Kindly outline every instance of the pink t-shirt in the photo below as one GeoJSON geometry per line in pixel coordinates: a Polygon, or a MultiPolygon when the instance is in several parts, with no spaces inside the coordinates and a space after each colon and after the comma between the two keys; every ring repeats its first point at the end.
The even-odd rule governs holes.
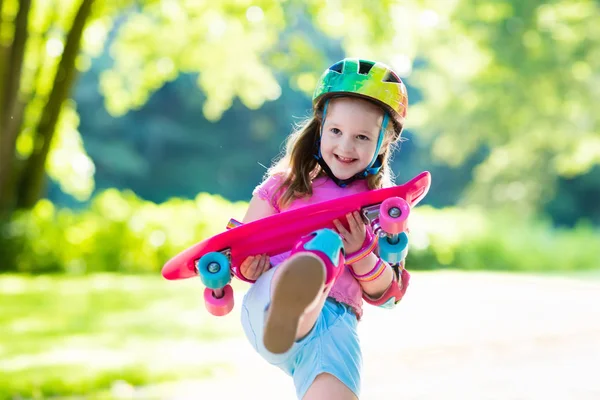
{"type": "MultiPolygon", "coordinates": [[[[313,192],[312,196],[293,200],[285,209],[281,210],[277,203],[284,191],[279,189],[284,179],[282,175],[273,175],[254,189],[253,194],[268,202],[274,209],[277,212],[287,211],[304,207],[313,204],[359,193],[369,190],[365,180],[360,180],[356,181],[344,188],[339,187],[329,177],[321,177],[314,180],[312,188],[313,192]]],[[[362,317],[362,289],[359,283],[351,274],[347,266],[334,284],[329,294],[329,296],[340,302],[351,306],[358,318],[362,317]]],[[[287,252],[271,258],[271,262],[274,266],[279,264],[289,256],[290,252],[287,252]]]]}

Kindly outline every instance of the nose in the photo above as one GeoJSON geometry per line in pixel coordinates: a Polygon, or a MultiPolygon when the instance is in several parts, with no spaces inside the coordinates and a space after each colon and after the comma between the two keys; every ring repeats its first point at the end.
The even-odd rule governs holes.
{"type": "Polygon", "coordinates": [[[353,147],[353,143],[352,138],[351,138],[347,135],[343,136],[338,144],[338,145],[341,151],[348,152],[352,151],[353,147]]]}

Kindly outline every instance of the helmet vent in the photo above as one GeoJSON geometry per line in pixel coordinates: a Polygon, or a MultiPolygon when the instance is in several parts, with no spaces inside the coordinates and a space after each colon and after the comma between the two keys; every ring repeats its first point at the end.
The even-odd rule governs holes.
{"type": "Polygon", "coordinates": [[[340,73],[342,73],[343,69],[343,61],[340,61],[331,66],[329,69],[330,70],[340,73]]]}
{"type": "Polygon", "coordinates": [[[382,80],[382,82],[388,82],[399,83],[401,82],[399,78],[396,74],[391,71],[390,71],[385,78],[385,79],[382,80]]]}
{"type": "Polygon", "coordinates": [[[357,73],[365,75],[368,74],[371,69],[374,65],[374,63],[360,60],[362,61],[359,62],[359,72],[357,73]]]}

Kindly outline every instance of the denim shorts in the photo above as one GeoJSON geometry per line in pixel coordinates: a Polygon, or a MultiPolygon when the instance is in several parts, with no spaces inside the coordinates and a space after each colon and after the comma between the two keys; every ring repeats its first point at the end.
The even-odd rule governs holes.
{"type": "Polygon", "coordinates": [[[276,268],[272,268],[261,276],[250,288],[244,297],[241,312],[241,320],[244,331],[253,348],[266,360],[284,371],[293,378],[298,399],[301,399],[317,376],[322,373],[328,373],[334,376],[343,383],[359,398],[360,393],[362,357],[357,329],[357,318],[350,307],[331,298],[328,298],[314,327],[308,335],[295,343],[290,350],[283,354],[273,354],[266,349],[263,344],[263,332],[265,323],[266,309],[270,300],[271,279],[276,268]]]}

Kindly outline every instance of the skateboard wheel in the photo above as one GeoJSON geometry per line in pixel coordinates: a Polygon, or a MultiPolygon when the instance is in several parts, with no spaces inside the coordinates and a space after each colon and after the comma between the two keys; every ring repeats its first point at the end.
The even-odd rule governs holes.
{"type": "Polygon", "coordinates": [[[201,257],[196,263],[198,274],[205,287],[212,289],[218,289],[222,288],[230,282],[231,278],[230,264],[228,258],[220,252],[210,252],[201,257]]]}
{"type": "Polygon", "coordinates": [[[215,316],[222,316],[226,315],[234,308],[234,303],[233,288],[228,284],[223,287],[223,296],[217,299],[214,295],[213,289],[205,288],[204,292],[204,296],[205,306],[209,313],[215,316]]]}
{"type": "Polygon", "coordinates": [[[396,264],[402,262],[405,258],[407,254],[408,250],[408,236],[405,232],[401,232],[397,237],[397,243],[391,243],[390,238],[386,236],[380,237],[378,244],[379,250],[379,254],[380,258],[390,264],[396,264]]]}
{"type": "Polygon", "coordinates": [[[408,217],[410,212],[410,207],[406,201],[399,197],[392,197],[383,201],[380,207],[379,223],[383,231],[389,234],[400,234],[404,229],[404,223],[408,217]]]}

